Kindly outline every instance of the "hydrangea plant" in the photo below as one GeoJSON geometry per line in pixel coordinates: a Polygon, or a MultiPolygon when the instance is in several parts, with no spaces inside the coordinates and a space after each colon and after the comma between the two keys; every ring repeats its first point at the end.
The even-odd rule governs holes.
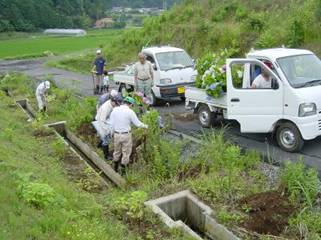
{"type": "Polygon", "coordinates": [[[226,59],[230,57],[235,53],[235,49],[224,49],[218,53],[208,53],[204,55],[204,56],[197,60],[196,67],[198,74],[196,82],[196,86],[199,88],[206,89],[207,94],[217,99],[224,91],[222,90],[226,89],[226,59]]]}

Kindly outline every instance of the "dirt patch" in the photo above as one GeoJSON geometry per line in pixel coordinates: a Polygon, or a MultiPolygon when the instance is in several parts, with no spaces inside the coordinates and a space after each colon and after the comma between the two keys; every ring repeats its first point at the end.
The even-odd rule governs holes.
{"type": "Polygon", "coordinates": [[[209,167],[207,166],[203,166],[200,164],[197,165],[192,167],[188,167],[180,172],[178,175],[178,179],[180,183],[181,182],[188,178],[193,178],[193,179],[197,178],[200,174],[204,172],[206,175],[209,171],[209,167]]]}
{"type": "Polygon", "coordinates": [[[295,212],[295,208],[291,205],[287,197],[276,191],[271,191],[253,195],[240,200],[240,205],[242,209],[247,211],[250,217],[241,224],[247,229],[262,234],[280,235],[285,229],[288,225],[288,221],[290,216],[295,212]]]}
{"type": "Polygon", "coordinates": [[[98,140],[96,133],[96,131],[92,125],[90,124],[92,123],[83,123],[78,130],[76,134],[79,137],[85,142],[95,147],[97,146],[98,140]]]}
{"type": "Polygon", "coordinates": [[[183,122],[195,121],[193,120],[197,119],[197,115],[193,113],[172,113],[172,115],[176,120],[185,121],[183,122]]]}
{"type": "Polygon", "coordinates": [[[102,192],[107,189],[107,187],[101,178],[98,174],[74,153],[68,150],[65,154],[63,161],[64,168],[65,168],[70,180],[74,182],[80,187],[84,190],[91,193],[98,193],[102,192]]]}

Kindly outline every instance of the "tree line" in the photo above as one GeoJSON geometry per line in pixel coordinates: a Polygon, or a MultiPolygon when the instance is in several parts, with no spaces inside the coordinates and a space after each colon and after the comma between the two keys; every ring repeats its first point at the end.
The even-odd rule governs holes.
{"type": "MultiPolygon", "coordinates": [[[[91,26],[95,20],[102,18],[108,8],[115,6],[138,7],[161,7],[164,0],[83,0],[20,0],[0,0],[0,32],[21,31],[29,32],[47,28],[87,28],[91,26]]],[[[172,4],[175,0],[166,0],[168,4],[172,4]]]]}

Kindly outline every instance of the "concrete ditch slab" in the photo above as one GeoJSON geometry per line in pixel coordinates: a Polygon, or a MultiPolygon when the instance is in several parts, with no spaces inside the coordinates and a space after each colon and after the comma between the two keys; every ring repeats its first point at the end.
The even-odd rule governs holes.
{"type": "Polygon", "coordinates": [[[20,99],[22,100],[17,100],[16,103],[28,116],[29,117],[28,121],[30,121],[34,119],[35,119],[36,115],[34,110],[30,104],[29,105],[29,100],[27,99],[20,99]]]}
{"type": "Polygon", "coordinates": [[[171,228],[180,228],[188,234],[199,240],[203,239],[224,240],[240,240],[234,234],[222,225],[220,224],[212,217],[214,214],[213,210],[202,202],[188,190],[177,193],[157,199],[145,202],[146,206],[152,209],[153,212],[158,215],[167,226],[171,228]]]}

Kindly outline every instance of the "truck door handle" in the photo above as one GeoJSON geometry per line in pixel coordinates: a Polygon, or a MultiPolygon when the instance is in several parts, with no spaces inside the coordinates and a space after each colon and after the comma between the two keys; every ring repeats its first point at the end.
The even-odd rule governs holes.
{"type": "Polygon", "coordinates": [[[233,98],[232,97],[231,102],[240,102],[240,99],[238,98],[233,98]]]}

